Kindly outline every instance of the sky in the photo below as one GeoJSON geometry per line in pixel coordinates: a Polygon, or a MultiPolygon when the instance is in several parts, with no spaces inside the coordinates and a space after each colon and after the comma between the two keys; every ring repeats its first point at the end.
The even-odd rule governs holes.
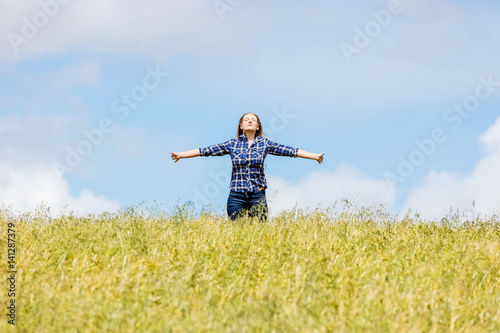
{"type": "Polygon", "coordinates": [[[412,0],[309,1],[185,0],[181,1],[67,0],[44,0],[29,2],[0,1],[0,205],[16,212],[33,211],[42,203],[55,212],[97,213],[153,204],[169,206],[188,204],[198,210],[208,206],[225,215],[231,172],[231,157],[198,157],[172,162],[169,152],[180,152],[220,143],[235,137],[239,118],[248,111],[259,115],[265,135],[273,141],[314,153],[326,153],[322,165],[313,160],[268,155],[265,163],[268,202],[271,216],[291,208],[336,207],[346,200],[361,206],[381,206],[393,213],[417,212],[424,218],[439,219],[456,210],[487,215],[500,211],[500,21],[500,4],[490,1],[412,0]]]}

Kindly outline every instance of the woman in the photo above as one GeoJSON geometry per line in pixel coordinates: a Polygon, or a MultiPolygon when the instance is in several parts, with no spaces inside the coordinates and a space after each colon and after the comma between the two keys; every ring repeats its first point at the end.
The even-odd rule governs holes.
{"type": "Polygon", "coordinates": [[[314,154],[299,149],[276,143],[264,137],[261,123],[259,117],[252,113],[247,113],[240,118],[237,133],[237,138],[218,144],[185,152],[171,152],[172,159],[176,162],[180,159],[201,156],[222,156],[230,153],[233,166],[229,197],[227,203],[227,214],[233,220],[242,216],[248,210],[251,217],[257,216],[260,221],[267,220],[267,214],[268,210],[265,192],[267,185],[264,170],[264,160],[267,154],[312,159],[322,163],[324,153],[314,154]]]}

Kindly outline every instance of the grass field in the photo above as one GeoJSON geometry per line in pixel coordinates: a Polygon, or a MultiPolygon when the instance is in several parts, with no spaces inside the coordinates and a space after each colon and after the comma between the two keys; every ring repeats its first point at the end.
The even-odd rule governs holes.
{"type": "MultiPolygon", "coordinates": [[[[288,211],[262,225],[254,221],[230,222],[223,216],[204,212],[195,216],[187,209],[178,206],[174,212],[157,212],[148,217],[129,211],[97,216],[52,218],[42,212],[36,212],[19,217],[10,216],[8,212],[1,212],[2,226],[1,249],[7,254],[7,223],[15,223],[17,247],[17,331],[24,332],[385,332],[500,332],[500,222],[496,216],[457,223],[450,219],[437,222],[428,222],[409,216],[397,219],[377,209],[349,209],[335,213],[329,210],[288,211]]],[[[7,313],[7,281],[3,279],[4,286],[1,298],[4,311],[0,325],[0,332],[8,332],[7,313]]],[[[7,268],[7,258],[4,254],[3,266],[7,268]]]]}

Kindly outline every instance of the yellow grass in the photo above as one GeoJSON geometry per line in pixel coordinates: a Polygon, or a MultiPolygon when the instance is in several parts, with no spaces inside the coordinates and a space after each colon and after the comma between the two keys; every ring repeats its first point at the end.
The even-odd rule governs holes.
{"type": "MultiPolygon", "coordinates": [[[[500,331],[500,224],[496,216],[456,224],[452,221],[427,222],[408,216],[398,219],[375,209],[362,209],[333,214],[329,209],[306,212],[289,211],[263,224],[250,220],[235,223],[215,214],[205,213],[196,216],[179,206],[175,213],[158,212],[146,218],[130,211],[98,216],[52,218],[39,212],[15,218],[4,211],[0,215],[2,222],[1,250],[6,254],[7,222],[16,223],[18,275],[17,286],[17,329],[21,332],[329,332],[489,332],[500,331]]],[[[10,331],[6,316],[7,295],[4,290],[1,297],[4,311],[0,325],[0,332],[10,331]]]]}

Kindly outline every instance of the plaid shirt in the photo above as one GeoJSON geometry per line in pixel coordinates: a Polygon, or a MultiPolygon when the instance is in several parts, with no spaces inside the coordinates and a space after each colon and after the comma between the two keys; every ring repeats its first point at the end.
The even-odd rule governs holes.
{"type": "Polygon", "coordinates": [[[264,172],[264,160],[267,154],[282,156],[296,157],[299,149],[276,143],[266,138],[259,136],[255,137],[252,145],[248,148],[248,139],[245,134],[241,134],[238,139],[232,139],[222,143],[203,148],[199,148],[200,156],[221,156],[230,154],[232,162],[232,175],[230,189],[239,192],[252,192],[262,187],[267,189],[267,184],[264,172]]]}

